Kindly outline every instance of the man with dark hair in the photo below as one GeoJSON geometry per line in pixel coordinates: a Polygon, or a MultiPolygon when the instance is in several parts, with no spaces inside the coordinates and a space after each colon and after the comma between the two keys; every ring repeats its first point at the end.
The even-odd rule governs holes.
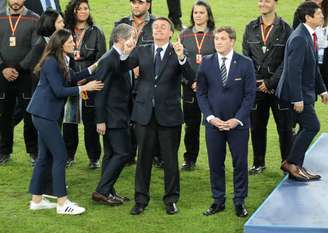
{"type": "MultiPolygon", "coordinates": [[[[5,163],[9,160],[13,147],[13,130],[14,132],[13,116],[16,99],[23,103],[25,109],[31,97],[32,80],[31,77],[31,58],[32,54],[31,46],[35,44],[37,37],[35,29],[37,21],[39,17],[33,12],[24,6],[24,0],[8,0],[8,9],[0,15],[0,36],[1,40],[0,45],[0,129],[0,163],[5,163]]],[[[27,153],[36,155],[37,150],[37,136],[33,127],[30,114],[24,112],[24,136],[27,153]]]]}
{"type": "Polygon", "coordinates": [[[197,78],[198,89],[196,93],[200,109],[204,113],[205,132],[209,163],[212,194],[214,201],[210,208],[203,213],[206,216],[212,215],[225,209],[226,190],[225,179],[225,171],[226,143],[228,143],[231,152],[233,164],[234,204],[237,217],[245,217],[248,213],[245,207],[244,202],[248,192],[248,183],[247,164],[250,112],[254,101],[256,90],[256,80],[253,62],[248,58],[238,54],[233,49],[236,39],[236,35],[235,30],[230,27],[222,27],[214,31],[214,42],[217,53],[204,57],[202,63],[199,68],[197,78]]]}
{"type": "Polygon", "coordinates": [[[305,153],[313,139],[320,129],[320,124],[315,111],[314,104],[317,98],[317,94],[320,94],[323,103],[328,104],[328,95],[319,70],[317,51],[317,37],[314,29],[323,24],[323,17],[321,9],[316,3],[310,2],[303,2],[297,9],[297,13],[302,23],[293,31],[288,40],[286,45],[284,61],[284,69],[275,94],[282,100],[291,105],[293,109],[293,116],[296,122],[300,126],[291,148],[290,152],[286,159],[281,165],[281,169],[289,173],[289,178],[299,181],[319,180],[321,175],[314,174],[303,167],[305,153]]]}
{"type": "Polygon", "coordinates": [[[25,6],[29,9],[33,11],[39,15],[41,15],[46,9],[51,8],[60,12],[61,12],[60,1],[58,0],[25,0],[25,6]]]}
{"type": "Polygon", "coordinates": [[[113,45],[111,49],[101,58],[95,75],[97,79],[104,82],[104,89],[96,94],[95,102],[96,108],[96,112],[97,132],[103,136],[104,148],[104,155],[101,178],[95,192],[92,194],[92,198],[95,202],[110,205],[120,205],[129,198],[119,196],[114,188],[114,186],[126,162],[130,156],[129,145],[128,141],[129,137],[128,129],[130,117],[129,103],[130,103],[132,84],[129,79],[128,72],[119,72],[119,59],[124,47],[125,42],[135,36],[134,28],[126,24],[120,24],[113,29],[112,33],[113,45]]]}
{"type": "MultiPolygon", "coordinates": [[[[293,23],[292,25],[294,29],[301,23],[302,23],[301,20],[300,20],[298,15],[297,14],[297,10],[294,14],[293,23]]],[[[320,4],[324,1],[322,0],[304,0],[307,1],[313,2],[319,5],[320,6],[322,5],[320,4]]]]}
{"type": "Polygon", "coordinates": [[[133,46],[131,48],[127,46],[126,53],[130,55],[126,60],[122,57],[121,70],[129,70],[139,66],[140,74],[136,98],[132,113],[132,120],[136,122],[136,131],[138,143],[138,157],[135,178],[135,206],[131,209],[131,214],[136,215],[141,214],[145,209],[149,202],[150,197],[149,192],[153,154],[155,149],[156,141],[159,142],[160,153],[164,162],[164,173],[165,193],[163,200],[166,206],[166,210],[167,214],[175,214],[178,210],[175,203],[179,200],[180,193],[178,159],[178,152],[181,135],[181,126],[183,122],[183,114],[181,108],[181,74],[183,73],[184,77],[192,79],[194,75],[188,62],[184,54],[184,50],[182,44],[178,42],[173,45],[169,42],[174,32],[173,23],[167,18],[162,17],[155,19],[152,25],[153,32],[154,45],[139,46],[130,54],[133,46]]]}
{"type": "Polygon", "coordinates": [[[270,115],[270,109],[272,110],[273,116],[276,123],[279,136],[280,149],[281,157],[281,161],[285,160],[289,152],[292,141],[292,119],[291,110],[288,105],[286,106],[279,102],[274,93],[281,75],[283,67],[284,48],[291,31],[290,26],[281,18],[276,15],[276,9],[278,0],[258,0],[258,5],[261,16],[249,23],[246,27],[243,39],[243,54],[251,58],[256,68],[257,88],[256,99],[251,114],[251,134],[254,158],[252,167],[249,171],[250,175],[261,173],[265,168],[265,159],[267,139],[267,126],[270,115]]]}

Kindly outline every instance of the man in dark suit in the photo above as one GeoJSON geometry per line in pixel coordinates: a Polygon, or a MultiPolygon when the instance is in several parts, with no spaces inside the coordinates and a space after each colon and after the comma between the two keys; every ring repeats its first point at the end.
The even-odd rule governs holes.
{"type": "MultiPolygon", "coordinates": [[[[149,200],[149,189],[151,174],[152,162],[156,140],[160,141],[159,142],[160,153],[164,162],[164,171],[165,193],[163,199],[166,206],[166,210],[167,214],[173,214],[177,213],[176,203],[179,198],[179,181],[178,158],[178,150],[180,142],[181,132],[181,125],[183,122],[183,116],[181,108],[181,74],[183,73],[185,77],[192,79],[194,75],[188,62],[183,53],[183,48],[182,44],[178,42],[173,45],[169,43],[174,31],[173,23],[167,18],[160,17],[154,20],[152,27],[153,31],[154,45],[150,45],[137,47],[127,59],[122,58],[121,67],[122,70],[130,70],[139,65],[140,73],[136,97],[132,113],[132,120],[136,122],[136,132],[138,143],[138,155],[135,179],[135,206],[131,209],[131,214],[136,215],[142,213],[148,204],[149,200]]],[[[126,54],[130,53],[131,49],[127,46],[126,54]]]]}
{"type": "Polygon", "coordinates": [[[316,27],[320,26],[323,22],[323,16],[320,8],[315,2],[305,2],[298,7],[297,12],[299,18],[302,22],[293,32],[289,38],[286,45],[284,61],[284,69],[275,94],[282,100],[292,105],[294,118],[300,126],[299,130],[292,145],[290,152],[286,159],[282,164],[281,169],[289,173],[289,178],[301,181],[315,180],[320,179],[320,175],[314,174],[303,167],[303,162],[305,153],[313,139],[320,129],[320,124],[314,109],[314,104],[316,100],[316,95],[320,94],[324,103],[328,105],[328,95],[319,70],[317,50],[317,37],[315,31],[316,27]]]}
{"type": "Polygon", "coordinates": [[[102,167],[102,175],[96,190],[92,195],[92,199],[96,202],[111,205],[120,205],[129,198],[120,197],[114,189],[114,185],[130,155],[128,125],[129,127],[130,113],[129,107],[131,103],[131,98],[132,80],[127,72],[123,73],[119,72],[120,56],[122,53],[125,41],[135,35],[135,31],[133,27],[126,24],[119,24],[112,32],[112,38],[114,43],[111,49],[100,59],[98,68],[96,74],[96,79],[104,81],[105,85],[103,91],[97,93],[95,98],[97,130],[99,134],[103,135],[104,149],[104,155],[102,167]]]}
{"type": "Polygon", "coordinates": [[[60,12],[61,12],[61,9],[59,0],[25,0],[25,6],[29,9],[33,11],[39,15],[41,15],[46,9],[51,8],[60,12]]]}
{"type": "Polygon", "coordinates": [[[214,42],[217,53],[204,57],[203,61],[198,70],[197,83],[198,89],[196,93],[200,109],[204,115],[204,120],[206,128],[206,141],[209,161],[211,186],[214,202],[204,214],[208,216],[224,210],[225,206],[225,167],[224,163],[226,155],[226,143],[228,143],[231,152],[233,163],[234,203],[237,216],[244,217],[248,214],[243,202],[247,195],[248,187],[247,160],[248,148],[250,113],[255,98],[256,90],[256,81],[255,72],[252,61],[248,58],[238,54],[233,51],[236,38],[236,32],[230,27],[221,27],[214,32],[214,42]]]}

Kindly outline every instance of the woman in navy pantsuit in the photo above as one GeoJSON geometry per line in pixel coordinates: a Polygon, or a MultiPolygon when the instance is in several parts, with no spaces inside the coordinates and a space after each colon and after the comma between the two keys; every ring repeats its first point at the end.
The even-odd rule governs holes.
{"type": "Polygon", "coordinates": [[[57,207],[57,214],[69,214],[73,215],[82,213],[86,210],[75,203],[69,201],[67,197],[65,177],[65,167],[67,158],[67,154],[64,142],[58,122],[63,110],[67,96],[76,96],[83,91],[93,91],[102,90],[103,84],[98,81],[93,81],[81,86],[70,87],[69,85],[75,84],[80,80],[89,76],[96,69],[96,64],[78,73],[71,72],[68,67],[68,54],[72,53],[74,48],[74,43],[70,31],[63,29],[54,33],[49,42],[42,57],[40,62],[35,69],[39,75],[40,79],[29,105],[27,111],[32,114],[32,120],[34,125],[38,132],[38,142],[39,150],[38,158],[33,173],[29,189],[32,194],[32,198],[30,205],[30,210],[48,209],[57,207]],[[58,197],[57,204],[50,202],[42,197],[46,183],[44,179],[47,172],[47,168],[52,161],[53,195],[58,197]]]}

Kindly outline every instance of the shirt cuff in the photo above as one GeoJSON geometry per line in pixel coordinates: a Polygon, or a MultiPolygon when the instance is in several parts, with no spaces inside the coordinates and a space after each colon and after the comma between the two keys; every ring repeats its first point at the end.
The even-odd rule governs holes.
{"type": "Polygon", "coordinates": [[[322,96],[328,94],[328,92],[326,91],[320,94],[320,96],[322,96]]]}
{"type": "Polygon", "coordinates": [[[304,102],[302,101],[298,101],[294,102],[290,102],[293,104],[299,104],[304,102]]]}
{"type": "Polygon", "coordinates": [[[209,115],[206,119],[209,124],[210,120],[214,119],[216,117],[213,115],[209,115]]]}
{"type": "Polygon", "coordinates": [[[88,67],[88,71],[91,76],[93,73],[90,67],[88,67]]]}
{"type": "Polygon", "coordinates": [[[82,91],[80,86],[78,86],[79,90],[79,93],[83,92],[82,91]]]}
{"type": "Polygon", "coordinates": [[[186,62],[187,61],[187,57],[185,56],[183,60],[180,60],[178,59],[180,65],[184,65],[186,62]]]}
{"type": "Polygon", "coordinates": [[[236,119],[235,120],[240,124],[238,125],[244,126],[244,125],[240,120],[236,119]]]}

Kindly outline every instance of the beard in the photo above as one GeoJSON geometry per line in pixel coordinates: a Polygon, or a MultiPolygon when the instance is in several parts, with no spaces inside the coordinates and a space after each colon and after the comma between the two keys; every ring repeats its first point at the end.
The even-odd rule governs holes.
{"type": "Polygon", "coordinates": [[[17,11],[21,10],[24,6],[24,3],[20,4],[16,3],[12,4],[9,4],[9,6],[12,10],[17,11]]]}

